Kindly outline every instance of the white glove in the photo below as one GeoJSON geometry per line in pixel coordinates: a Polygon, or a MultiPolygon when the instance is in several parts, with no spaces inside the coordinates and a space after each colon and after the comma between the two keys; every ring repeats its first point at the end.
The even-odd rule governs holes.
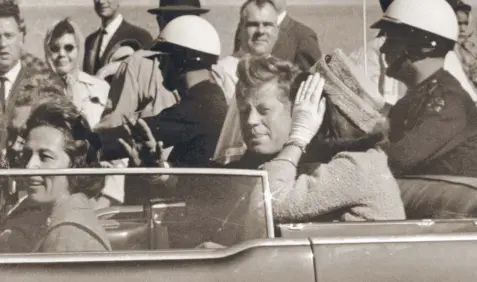
{"type": "Polygon", "coordinates": [[[302,82],[298,91],[292,113],[292,125],[288,143],[296,144],[303,148],[307,146],[318,131],[322,124],[326,107],[325,99],[322,96],[325,81],[318,72],[309,76],[305,82],[302,82]]]}

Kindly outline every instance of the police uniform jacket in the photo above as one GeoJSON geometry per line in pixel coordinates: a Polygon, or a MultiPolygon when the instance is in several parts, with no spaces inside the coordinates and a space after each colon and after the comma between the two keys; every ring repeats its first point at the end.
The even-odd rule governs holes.
{"type": "Polygon", "coordinates": [[[387,151],[389,156],[390,166],[395,175],[414,174],[449,174],[456,175],[477,176],[477,170],[473,164],[477,158],[477,111],[470,97],[455,78],[444,69],[440,69],[416,87],[410,90],[390,111],[390,146],[387,151]]]}

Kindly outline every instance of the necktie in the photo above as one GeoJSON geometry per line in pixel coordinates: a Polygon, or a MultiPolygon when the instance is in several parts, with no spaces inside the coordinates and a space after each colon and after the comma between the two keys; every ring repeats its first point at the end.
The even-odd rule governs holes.
{"type": "Polygon", "coordinates": [[[105,29],[101,29],[99,33],[99,37],[98,42],[96,56],[95,64],[95,68],[94,72],[96,73],[99,70],[100,66],[100,60],[102,56],[101,51],[104,38],[104,37],[107,33],[105,29]]]}
{"type": "Polygon", "coordinates": [[[6,106],[6,85],[7,78],[2,76],[0,78],[0,110],[3,114],[5,112],[6,106]]]}

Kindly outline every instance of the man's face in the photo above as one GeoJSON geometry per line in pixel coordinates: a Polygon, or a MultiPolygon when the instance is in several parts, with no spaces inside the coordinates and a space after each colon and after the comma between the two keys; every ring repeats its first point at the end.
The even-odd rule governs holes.
{"type": "Polygon", "coordinates": [[[23,34],[20,29],[19,25],[13,17],[0,17],[0,74],[5,74],[10,70],[17,64],[20,59],[21,54],[21,50],[23,46],[23,34]]]}
{"type": "Polygon", "coordinates": [[[462,11],[458,11],[456,14],[458,20],[459,28],[459,40],[462,40],[466,38],[469,34],[470,29],[469,28],[469,18],[468,14],[462,11]]]}
{"type": "Polygon", "coordinates": [[[280,100],[281,95],[285,96],[284,90],[280,89],[273,81],[265,84],[252,93],[246,98],[237,98],[237,106],[239,111],[241,128],[242,134],[249,151],[261,155],[272,155],[279,152],[287,141],[290,133],[292,120],[291,115],[291,104],[280,100]]]}
{"type": "Polygon", "coordinates": [[[24,132],[27,120],[30,114],[31,110],[31,106],[22,106],[14,108],[11,118],[8,123],[7,130],[8,137],[7,156],[9,163],[10,167],[15,168],[24,168],[23,157],[23,148],[25,143],[24,136],[24,132]]]}
{"type": "Polygon", "coordinates": [[[163,78],[163,82],[162,83],[165,88],[171,92],[176,90],[180,88],[181,75],[173,60],[172,55],[168,54],[164,54],[159,57],[160,61],[159,67],[163,78]]]}
{"type": "Polygon", "coordinates": [[[278,17],[277,12],[271,4],[265,4],[262,8],[254,4],[249,4],[243,12],[244,17],[241,22],[243,26],[241,35],[243,39],[242,42],[246,44],[242,47],[246,52],[255,55],[270,54],[277,39],[278,33],[278,29],[277,25],[278,17]]]}
{"type": "Polygon", "coordinates": [[[97,14],[100,18],[111,18],[115,16],[119,7],[119,0],[94,0],[94,7],[97,14]]]}
{"type": "Polygon", "coordinates": [[[409,39],[397,30],[392,30],[387,32],[385,41],[380,50],[384,55],[387,66],[386,74],[389,76],[399,80],[403,82],[407,82],[408,76],[412,73],[410,70],[412,67],[412,63],[408,60],[407,55],[407,50],[409,47],[409,39]]]}

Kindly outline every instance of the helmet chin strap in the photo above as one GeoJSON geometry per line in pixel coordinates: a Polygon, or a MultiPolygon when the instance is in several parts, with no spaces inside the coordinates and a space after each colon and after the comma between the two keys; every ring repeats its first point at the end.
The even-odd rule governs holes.
{"type": "Polygon", "coordinates": [[[397,59],[389,65],[388,66],[386,72],[387,75],[398,72],[401,68],[404,62],[409,59],[409,56],[407,51],[405,50],[401,52],[401,53],[397,59]]]}

